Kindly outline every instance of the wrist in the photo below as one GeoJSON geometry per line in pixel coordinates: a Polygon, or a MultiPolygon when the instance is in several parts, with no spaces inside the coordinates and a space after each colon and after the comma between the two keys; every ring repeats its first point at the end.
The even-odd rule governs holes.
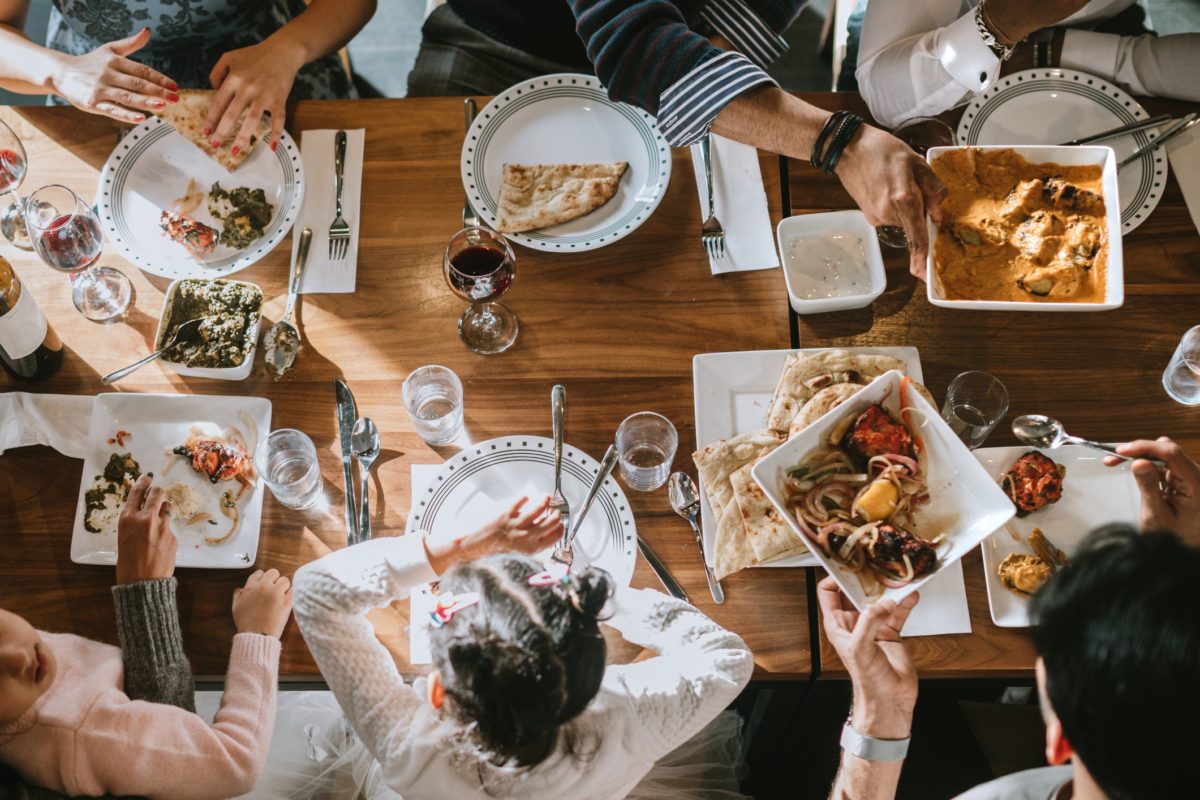
{"type": "Polygon", "coordinates": [[[882,703],[854,700],[849,721],[855,730],[865,736],[882,739],[904,739],[910,737],[914,702],[894,701],[882,703]]]}
{"type": "Polygon", "coordinates": [[[263,42],[274,51],[276,63],[285,64],[291,72],[298,72],[301,67],[315,59],[315,55],[309,53],[307,44],[303,38],[294,36],[287,30],[289,26],[285,26],[269,37],[263,42]]]}
{"type": "Polygon", "coordinates": [[[1026,38],[1030,32],[1023,27],[1021,19],[1010,19],[1006,11],[1008,5],[991,0],[980,4],[981,18],[984,24],[1000,44],[1010,47],[1014,46],[1026,38]]]}

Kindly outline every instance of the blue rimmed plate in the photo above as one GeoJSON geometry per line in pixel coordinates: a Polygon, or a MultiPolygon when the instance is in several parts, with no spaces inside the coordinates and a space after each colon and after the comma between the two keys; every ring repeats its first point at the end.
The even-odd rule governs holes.
{"type": "Polygon", "coordinates": [[[268,254],[291,230],[304,199],[304,169],[298,146],[285,130],[274,152],[263,141],[234,172],[228,171],[156,116],[127,132],[102,169],[95,205],[108,241],[107,252],[116,252],[147,273],[175,279],[222,277],[247,268],[268,254]],[[222,224],[207,212],[207,193],[216,182],[228,191],[239,187],[262,188],[276,212],[261,238],[242,250],[220,245],[209,255],[197,258],[166,236],[159,225],[162,210],[175,210],[177,200],[187,193],[190,180],[205,197],[190,216],[220,231],[222,224]]]}
{"type": "Polygon", "coordinates": [[[544,164],[563,163],[629,162],[629,168],[619,185],[617,195],[602,207],[578,219],[549,228],[507,235],[510,240],[535,249],[553,252],[573,252],[598,248],[619,240],[638,228],[657,208],[668,186],[671,170],[671,149],[658,130],[653,117],[639,108],[610,101],[597,77],[563,72],[518,83],[495,97],[477,116],[466,137],[461,155],[461,172],[465,190],[474,208],[488,225],[495,228],[504,163],[544,164]]]}
{"type": "MultiPolygon", "coordinates": [[[[446,460],[420,497],[415,498],[407,523],[407,532],[423,530],[434,535],[471,532],[496,517],[508,502],[523,495],[535,498],[553,491],[553,440],[536,436],[505,436],[469,446],[446,460]]],[[[630,504],[614,477],[607,477],[583,524],[573,546],[575,566],[594,564],[607,570],[620,585],[628,585],[632,577],[636,558],[636,526],[630,504]]],[[[600,465],[593,457],[564,443],[562,489],[574,513],[578,513],[600,465]]]]}

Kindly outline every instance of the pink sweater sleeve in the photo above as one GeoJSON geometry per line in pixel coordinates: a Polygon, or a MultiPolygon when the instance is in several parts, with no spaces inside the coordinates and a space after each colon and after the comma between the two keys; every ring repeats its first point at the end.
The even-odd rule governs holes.
{"type": "Polygon", "coordinates": [[[234,637],[223,697],[211,727],[195,714],[172,706],[133,701],[111,704],[99,703],[89,712],[77,734],[74,773],[77,785],[68,787],[72,794],[98,795],[104,793],[184,800],[236,796],[250,792],[257,781],[267,756],[275,719],[280,640],[254,633],[244,633],[234,637]]]}

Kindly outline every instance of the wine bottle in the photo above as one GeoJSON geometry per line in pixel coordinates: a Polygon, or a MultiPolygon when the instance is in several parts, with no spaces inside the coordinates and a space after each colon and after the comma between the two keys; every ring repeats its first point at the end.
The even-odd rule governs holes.
{"type": "Polygon", "coordinates": [[[61,365],[63,357],[63,344],[50,326],[32,295],[24,289],[10,263],[0,255],[0,362],[16,378],[29,381],[39,381],[52,375],[61,365]]]}

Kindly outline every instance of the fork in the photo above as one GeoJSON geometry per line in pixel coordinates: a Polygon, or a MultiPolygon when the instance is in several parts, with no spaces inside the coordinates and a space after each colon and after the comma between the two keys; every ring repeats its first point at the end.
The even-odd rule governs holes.
{"type": "Polygon", "coordinates": [[[348,250],[350,235],[350,229],[343,216],[343,203],[344,171],[347,141],[345,130],[339,130],[335,137],[335,151],[334,155],[336,198],[336,216],[329,229],[329,260],[339,260],[345,257],[348,250]]]}
{"type": "Polygon", "coordinates": [[[699,150],[706,178],[708,201],[708,214],[702,225],[702,244],[710,260],[715,261],[723,259],[725,255],[725,233],[715,213],[715,200],[713,190],[712,150],[711,152],[712,134],[707,134],[700,142],[699,150]]]}
{"type": "Polygon", "coordinates": [[[554,492],[550,506],[551,510],[559,512],[563,526],[563,534],[560,541],[560,548],[565,547],[567,542],[570,530],[570,510],[569,505],[562,492],[561,485],[562,452],[565,424],[565,387],[561,385],[555,385],[552,390],[551,402],[552,410],[552,422],[554,449],[554,492]]]}
{"type": "Polygon", "coordinates": [[[592,504],[601,489],[604,482],[612,472],[618,458],[618,451],[615,444],[610,444],[602,460],[584,501],[573,522],[573,529],[568,531],[566,537],[552,553],[552,560],[570,567],[573,561],[573,543],[592,504]]]}
{"type": "MultiPolygon", "coordinates": [[[[465,197],[462,218],[463,227],[482,227],[484,223],[482,219],[472,206],[469,197],[465,197]]],[[[464,99],[464,112],[466,129],[468,136],[477,111],[476,101],[469,97],[464,99]]]]}

